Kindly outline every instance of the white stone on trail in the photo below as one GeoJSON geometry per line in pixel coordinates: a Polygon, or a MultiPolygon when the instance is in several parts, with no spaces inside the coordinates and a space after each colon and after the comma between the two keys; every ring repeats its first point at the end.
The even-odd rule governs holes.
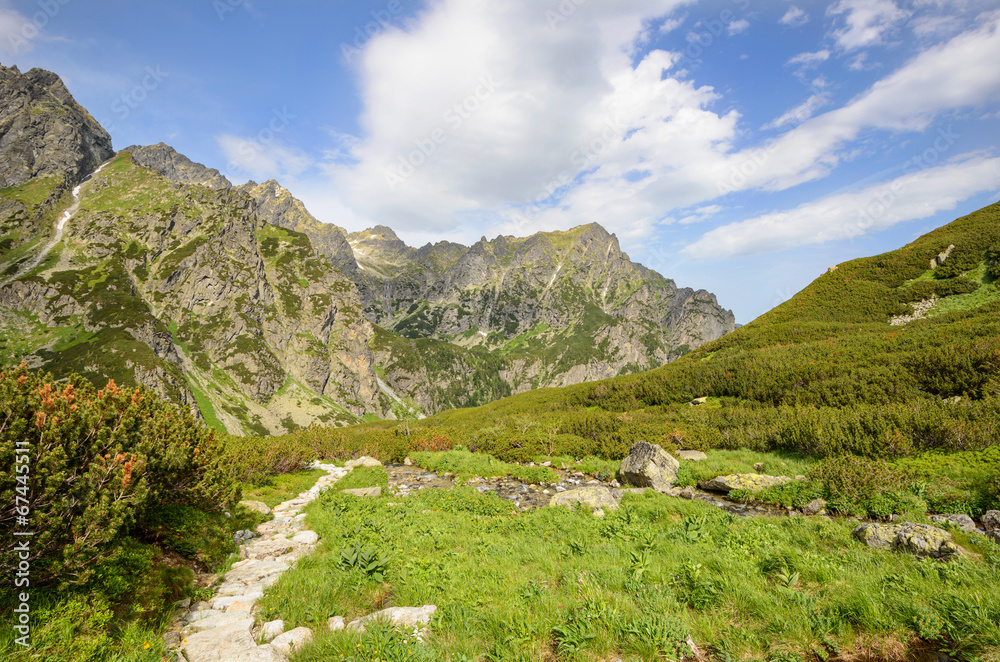
{"type": "MultiPolygon", "coordinates": [[[[198,631],[202,631],[214,629],[231,624],[242,619],[246,618],[246,615],[222,612],[217,612],[207,617],[190,623],[185,630],[198,631]]],[[[210,610],[206,610],[206,612],[199,612],[203,614],[210,610]]]]}
{"type": "Polygon", "coordinates": [[[193,623],[216,615],[222,612],[214,609],[208,608],[207,609],[199,610],[192,613],[188,618],[188,622],[193,623]]]}
{"type": "Polygon", "coordinates": [[[318,534],[311,530],[307,530],[293,536],[292,541],[298,544],[305,545],[313,545],[317,543],[319,539],[318,534]]]}
{"type": "Polygon", "coordinates": [[[344,630],[346,626],[345,619],[341,616],[333,616],[328,621],[328,626],[331,631],[339,631],[344,630]]]}
{"type": "Polygon", "coordinates": [[[227,582],[240,581],[247,583],[261,579],[270,575],[282,573],[289,568],[289,564],[272,561],[250,559],[247,565],[234,570],[230,570],[224,577],[227,582]]]}
{"type": "Polygon", "coordinates": [[[265,642],[269,642],[279,635],[283,633],[284,629],[284,622],[280,618],[263,624],[261,630],[261,636],[265,642]]]}
{"type": "Polygon", "coordinates": [[[271,641],[270,645],[283,654],[288,655],[295,651],[299,650],[313,641],[313,635],[311,629],[304,627],[300,627],[284,633],[271,641]]]}
{"type": "Polygon", "coordinates": [[[242,595],[221,597],[215,600],[211,609],[218,610],[225,610],[231,605],[237,602],[254,602],[263,597],[263,592],[253,592],[242,595]]]}

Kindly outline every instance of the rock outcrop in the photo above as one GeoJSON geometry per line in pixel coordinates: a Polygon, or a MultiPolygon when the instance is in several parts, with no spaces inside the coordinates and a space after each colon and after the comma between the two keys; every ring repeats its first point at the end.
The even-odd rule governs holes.
{"type": "Polygon", "coordinates": [[[358,268],[344,229],[332,224],[320,222],[306,209],[305,205],[277,182],[273,179],[261,184],[251,182],[236,188],[257,202],[258,214],[262,220],[273,225],[304,234],[308,237],[315,251],[328,260],[333,268],[346,274],[353,274],[358,268]]]}
{"type": "Polygon", "coordinates": [[[1000,511],[996,510],[991,510],[986,512],[982,518],[982,522],[983,526],[986,531],[1000,531],[1000,511]]]}
{"type": "MultiPolygon", "coordinates": [[[[391,229],[381,226],[347,236],[360,269],[353,275],[369,320],[408,338],[436,338],[466,347],[501,349],[516,341],[527,351],[516,352],[509,366],[500,374],[516,393],[536,386],[563,386],[656,367],[734,329],[733,313],[720,307],[712,293],[677,288],[674,282],[633,262],[620,248],[617,238],[595,222],[564,232],[541,232],[526,238],[501,236],[489,241],[485,237],[469,248],[445,241],[415,249],[405,245],[391,229]]],[[[390,352],[383,363],[393,363],[390,352]]]]}
{"type": "Polygon", "coordinates": [[[945,524],[949,523],[965,531],[972,532],[978,531],[974,520],[969,516],[965,514],[943,514],[941,515],[931,515],[930,519],[935,522],[945,524]]]}
{"type": "Polygon", "coordinates": [[[170,180],[181,184],[204,186],[214,189],[222,189],[229,188],[233,185],[216,169],[211,169],[199,163],[195,163],[163,142],[150,146],[130,146],[124,150],[132,154],[134,162],[140,165],[151,169],[170,180]]]}
{"type": "Polygon", "coordinates": [[[58,76],[42,69],[32,69],[23,75],[16,67],[0,66],[0,163],[4,163],[0,175],[0,189],[27,183],[30,179],[51,177],[71,188],[114,154],[110,136],[86,110],[77,103],[58,76]]]}

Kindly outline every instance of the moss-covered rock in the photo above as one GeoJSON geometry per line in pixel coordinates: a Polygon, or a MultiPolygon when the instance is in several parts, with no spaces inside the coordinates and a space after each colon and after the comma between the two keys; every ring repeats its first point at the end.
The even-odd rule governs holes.
{"type": "Polygon", "coordinates": [[[608,488],[600,485],[588,485],[557,494],[551,498],[549,506],[564,506],[572,509],[577,503],[583,504],[593,511],[598,510],[613,511],[618,509],[619,505],[608,488]]]}
{"type": "Polygon", "coordinates": [[[891,551],[901,551],[924,557],[939,559],[948,559],[959,552],[959,548],[953,541],[950,532],[929,525],[913,523],[888,524],[869,522],[861,524],[853,530],[853,536],[870,547],[891,551]]]}

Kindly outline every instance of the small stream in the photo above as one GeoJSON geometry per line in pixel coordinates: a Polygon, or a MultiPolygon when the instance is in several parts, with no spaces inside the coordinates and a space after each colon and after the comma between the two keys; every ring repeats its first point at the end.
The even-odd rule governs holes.
{"type": "Polygon", "coordinates": [[[21,269],[15,274],[0,283],[0,288],[24,274],[29,273],[38,266],[61,240],[67,223],[79,209],[81,189],[83,185],[110,163],[110,160],[100,165],[93,173],[84,178],[72,191],[73,203],[60,214],[54,225],[56,231],[55,235],[49,242],[45,244],[41,251],[31,262],[27,268],[21,269]]]}
{"type": "MultiPolygon", "coordinates": [[[[613,490],[618,486],[617,482],[604,481],[569,469],[561,469],[553,467],[553,471],[560,477],[558,483],[528,484],[512,477],[474,478],[465,484],[484,493],[495,493],[499,498],[509,501],[522,510],[531,510],[548,506],[551,498],[556,494],[587,485],[601,485],[613,490]]],[[[404,497],[424,489],[452,489],[455,485],[454,477],[448,473],[439,474],[416,466],[389,464],[384,466],[389,476],[389,492],[404,497]]],[[[702,501],[737,516],[746,517],[782,517],[795,514],[779,507],[755,506],[729,501],[719,494],[691,488],[687,493],[692,499],[702,501]]]]}

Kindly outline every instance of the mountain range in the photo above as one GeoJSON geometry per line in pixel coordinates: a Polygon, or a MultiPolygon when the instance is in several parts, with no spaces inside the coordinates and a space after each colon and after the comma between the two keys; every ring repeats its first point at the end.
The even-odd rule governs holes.
{"type": "Polygon", "coordinates": [[[235,186],[217,171],[191,161],[165,144],[113,150],[110,136],[73,98],[55,73],[0,66],[0,351],[0,361],[21,361],[64,377],[76,372],[101,385],[112,378],[120,385],[143,384],[232,433],[273,434],[317,423],[346,424],[365,418],[411,417],[480,404],[535,388],[573,384],[656,368],[734,329],[734,318],[709,292],[677,287],[673,281],[628,259],[615,236],[596,223],[523,237],[500,236],[467,246],[445,242],[410,248],[384,225],[354,233],[317,219],[276,180],[235,186]]]}

